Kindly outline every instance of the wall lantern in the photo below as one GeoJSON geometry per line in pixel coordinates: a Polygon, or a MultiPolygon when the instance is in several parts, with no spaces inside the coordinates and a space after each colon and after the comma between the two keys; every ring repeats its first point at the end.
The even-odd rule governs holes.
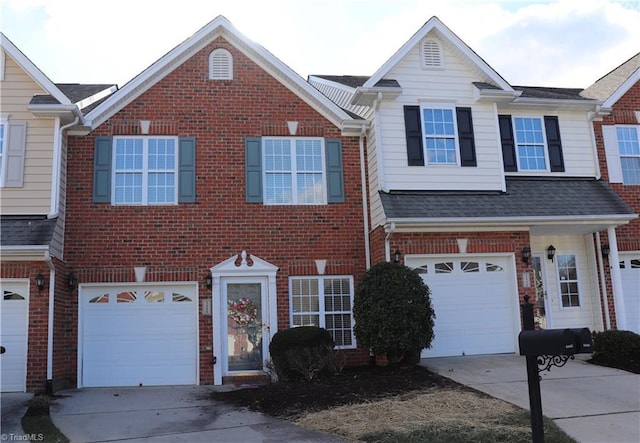
{"type": "Polygon", "coordinates": [[[401,251],[398,249],[396,249],[394,253],[394,263],[399,263],[401,255],[401,251]]]}
{"type": "Polygon", "coordinates": [[[525,246],[522,250],[522,262],[526,264],[527,263],[528,263],[531,256],[531,249],[529,246],[525,246]]]}
{"type": "Polygon", "coordinates": [[[45,280],[44,276],[40,273],[35,277],[35,282],[37,287],[39,291],[42,291],[44,288],[45,280]]]}
{"type": "Polygon", "coordinates": [[[607,259],[610,253],[610,248],[609,244],[603,244],[601,247],[601,251],[604,258],[607,259]]]}
{"type": "Polygon", "coordinates": [[[556,249],[553,245],[549,245],[547,249],[547,258],[553,262],[554,257],[555,255],[556,249]]]}
{"type": "Polygon", "coordinates": [[[68,275],[67,280],[69,289],[72,290],[74,289],[77,283],[77,279],[73,273],[71,271],[68,275]]]}
{"type": "Polygon", "coordinates": [[[205,278],[205,285],[207,289],[212,289],[212,285],[213,281],[212,273],[210,272],[205,278]]]}

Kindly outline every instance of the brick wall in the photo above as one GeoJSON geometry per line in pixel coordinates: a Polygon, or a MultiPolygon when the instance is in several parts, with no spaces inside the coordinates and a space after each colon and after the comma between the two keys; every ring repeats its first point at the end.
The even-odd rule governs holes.
{"type": "MultiPolygon", "coordinates": [[[[244,250],[277,266],[278,328],[288,327],[288,276],[317,274],[315,259],[327,259],[326,274],[346,274],[360,276],[365,268],[358,138],[342,138],[346,203],[320,206],[269,206],[245,203],[244,141],[246,137],[273,135],[289,135],[286,121],[299,121],[298,134],[341,139],[340,130],[223,39],[218,38],[85,137],[69,137],[66,240],[64,256],[81,283],[96,282],[134,281],[132,267],[147,266],[147,278],[152,281],[203,281],[210,267],[244,250]],[[92,178],[94,137],[102,135],[139,134],[138,120],[151,120],[150,133],[195,137],[197,154],[196,203],[170,206],[116,206],[92,203],[92,178]],[[234,81],[208,81],[208,56],[218,46],[229,50],[233,56],[234,81]]],[[[200,316],[200,349],[212,346],[211,317],[200,316]]],[[[210,352],[201,352],[201,383],[211,383],[213,379],[210,352]]],[[[77,337],[77,302],[71,299],[70,313],[73,317],[73,336],[77,337]]],[[[200,287],[200,297],[210,297],[210,292],[200,287]]]]}

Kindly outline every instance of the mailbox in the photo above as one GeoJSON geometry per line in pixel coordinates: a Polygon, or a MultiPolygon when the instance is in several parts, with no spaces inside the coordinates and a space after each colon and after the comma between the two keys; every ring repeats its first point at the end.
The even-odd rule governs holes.
{"type": "Polygon", "coordinates": [[[575,354],[576,342],[574,334],[568,329],[551,329],[547,330],[525,330],[520,332],[519,339],[520,355],[536,356],[543,355],[571,355],[575,354]]]}
{"type": "Polygon", "coordinates": [[[585,353],[589,354],[593,352],[592,345],[592,334],[588,328],[577,328],[569,330],[573,333],[575,340],[575,353],[579,354],[581,353],[585,353]]]}

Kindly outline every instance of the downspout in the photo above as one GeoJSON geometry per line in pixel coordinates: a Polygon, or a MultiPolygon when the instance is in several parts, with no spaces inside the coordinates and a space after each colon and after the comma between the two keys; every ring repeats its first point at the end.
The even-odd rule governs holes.
{"type": "Polygon", "coordinates": [[[66,125],[59,127],[58,126],[60,120],[57,116],[55,127],[54,140],[53,165],[52,176],[51,197],[50,212],[47,216],[48,219],[52,219],[58,217],[60,193],[60,177],[62,157],[62,137],[63,131],[78,123],[80,119],[77,115],[72,122],[66,125]]]}
{"type": "Polygon", "coordinates": [[[616,315],[616,329],[621,330],[627,330],[626,317],[626,310],[624,304],[624,298],[620,271],[618,250],[617,243],[617,239],[615,231],[615,227],[609,227],[608,229],[609,247],[610,245],[609,266],[612,283],[614,306],[614,311],[616,315]]]}
{"type": "Polygon", "coordinates": [[[608,299],[606,287],[606,278],[603,260],[601,245],[601,239],[600,232],[596,232],[596,242],[597,256],[599,264],[599,270],[601,286],[601,292],[603,300],[603,304],[602,305],[605,312],[605,329],[610,331],[611,327],[611,323],[609,311],[608,306],[608,299]]]}
{"type": "Polygon", "coordinates": [[[593,152],[595,165],[596,179],[599,180],[601,179],[601,171],[598,153],[597,150],[597,144],[595,135],[594,122],[594,117],[598,115],[597,111],[592,113],[587,113],[588,120],[590,121],[590,130],[592,142],[593,152]]]}
{"type": "Polygon", "coordinates": [[[390,247],[390,239],[396,229],[396,225],[393,221],[390,226],[390,227],[389,231],[385,237],[385,258],[387,262],[391,262],[391,255],[390,257],[391,252],[390,247]]]}
{"type": "Polygon", "coordinates": [[[54,336],[53,332],[54,312],[54,303],[56,271],[49,252],[44,252],[44,259],[50,269],[49,282],[49,302],[48,311],[47,334],[47,358],[46,393],[49,395],[53,394],[53,340],[54,336]]]}
{"type": "Polygon", "coordinates": [[[364,141],[366,130],[366,126],[364,123],[361,128],[361,133],[359,139],[360,158],[361,170],[362,201],[364,232],[366,270],[370,269],[371,265],[370,248],[368,213],[368,204],[366,171],[364,145],[364,141]]]}
{"type": "Polygon", "coordinates": [[[382,92],[378,91],[377,97],[374,101],[374,129],[376,148],[377,164],[378,184],[378,188],[386,192],[387,191],[384,178],[383,164],[382,151],[382,143],[380,125],[381,127],[381,120],[379,110],[380,105],[382,98],[382,92]]]}

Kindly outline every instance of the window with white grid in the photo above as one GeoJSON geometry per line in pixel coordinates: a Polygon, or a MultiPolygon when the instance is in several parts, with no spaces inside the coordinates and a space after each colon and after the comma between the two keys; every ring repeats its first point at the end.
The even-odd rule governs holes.
{"type": "Polygon", "coordinates": [[[176,170],[177,141],[176,137],[114,137],[113,157],[114,161],[113,176],[113,204],[140,204],[144,205],[167,204],[173,204],[177,202],[176,170]]]}
{"type": "Polygon", "coordinates": [[[523,171],[543,171],[547,170],[545,155],[545,149],[544,126],[541,118],[515,117],[514,123],[518,168],[523,171]]]}
{"type": "Polygon", "coordinates": [[[354,288],[352,276],[319,276],[315,277],[290,277],[290,321],[291,327],[302,326],[317,326],[327,329],[331,334],[338,348],[355,348],[355,337],[353,333],[353,319],[352,312],[354,288]]]}
{"type": "Polygon", "coordinates": [[[616,133],[617,139],[623,178],[623,183],[636,185],[640,184],[640,144],[639,140],[640,126],[616,126],[616,133]]]}
{"type": "Polygon", "coordinates": [[[422,126],[427,163],[430,164],[457,164],[456,151],[457,153],[457,134],[456,123],[454,115],[455,108],[445,108],[427,107],[423,106],[421,110],[422,114],[422,126]]]}
{"type": "Polygon", "coordinates": [[[324,141],[320,138],[301,138],[297,137],[281,138],[264,137],[263,142],[266,204],[326,204],[324,160],[324,141]]]}
{"type": "Polygon", "coordinates": [[[562,302],[562,307],[579,307],[580,303],[578,279],[578,271],[577,267],[576,256],[572,254],[561,254],[557,256],[557,267],[560,286],[560,291],[562,302]]]}

